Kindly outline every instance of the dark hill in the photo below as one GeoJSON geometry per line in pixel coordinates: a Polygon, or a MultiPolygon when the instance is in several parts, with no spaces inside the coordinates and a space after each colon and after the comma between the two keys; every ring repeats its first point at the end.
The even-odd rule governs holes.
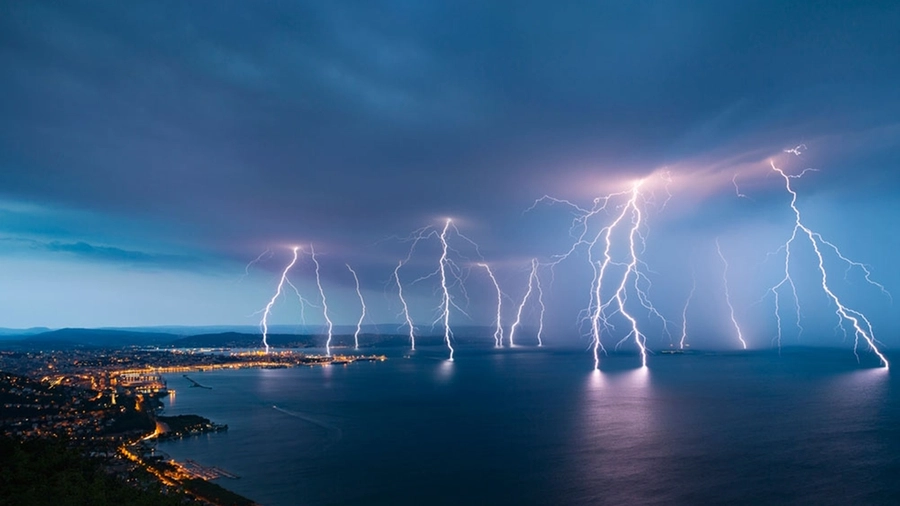
{"type": "Polygon", "coordinates": [[[66,328],[25,337],[24,341],[36,344],[44,344],[66,342],[73,344],[100,347],[123,347],[135,345],[141,346],[154,345],[165,345],[177,339],[177,335],[162,333],[139,332],[120,330],[96,329],[66,328]]]}

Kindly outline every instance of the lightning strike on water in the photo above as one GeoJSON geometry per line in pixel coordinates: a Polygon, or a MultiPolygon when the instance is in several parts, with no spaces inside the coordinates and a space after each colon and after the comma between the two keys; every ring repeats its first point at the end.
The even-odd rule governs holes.
{"type": "Polygon", "coordinates": [[[546,310],[543,298],[543,290],[538,271],[538,264],[535,262],[534,274],[535,286],[537,293],[537,299],[539,306],[539,317],[538,322],[539,324],[537,334],[538,347],[542,347],[543,345],[542,337],[544,329],[544,317],[546,310]]]}
{"type": "Polygon", "coordinates": [[[441,307],[444,330],[444,339],[449,350],[449,361],[453,361],[454,349],[451,342],[452,334],[449,322],[451,299],[448,285],[446,272],[448,268],[448,245],[446,235],[452,221],[449,217],[439,237],[442,247],[442,253],[439,262],[439,266],[442,295],[442,302],[441,307]]]}
{"type": "Polygon", "coordinates": [[[696,290],[696,278],[692,270],[692,284],[691,289],[685,303],[682,313],[682,331],[681,338],[679,344],[679,349],[684,349],[687,335],[687,320],[686,318],[688,309],[696,290]]]}
{"type": "Polygon", "coordinates": [[[497,325],[493,336],[495,340],[495,347],[502,347],[503,335],[503,331],[501,319],[502,311],[502,298],[503,294],[495,277],[489,265],[485,263],[478,263],[477,265],[484,268],[487,272],[492,282],[497,294],[497,311],[495,324],[497,325]]]}
{"type": "Polygon", "coordinates": [[[315,274],[316,282],[322,302],[323,310],[323,315],[327,325],[326,355],[330,357],[331,353],[330,349],[333,333],[333,323],[329,317],[326,297],[320,279],[320,266],[317,260],[313,246],[311,244],[310,249],[311,257],[315,265],[315,274]]]}
{"type": "Polygon", "coordinates": [[[736,319],[734,308],[731,301],[730,296],[727,274],[728,274],[729,265],[722,253],[718,238],[716,238],[715,242],[718,255],[724,265],[723,274],[723,281],[725,293],[725,300],[730,312],[730,317],[738,338],[744,350],[747,350],[747,345],[743,337],[741,329],[736,319]]]}
{"type": "Polygon", "coordinates": [[[297,261],[298,255],[299,247],[293,247],[292,250],[293,254],[292,259],[283,271],[275,293],[265,307],[263,311],[263,315],[260,324],[262,331],[262,339],[266,353],[269,353],[270,347],[267,341],[268,333],[268,318],[271,312],[271,309],[277,299],[281,294],[283,290],[283,286],[286,282],[288,273],[297,261]]]}
{"type": "Polygon", "coordinates": [[[399,261],[397,266],[394,270],[393,275],[397,285],[399,298],[402,305],[402,314],[404,317],[409,330],[411,351],[415,351],[415,340],[414,325],[410,316],[408,305],[403,294],[403,288],[399,278],[399,271],[405,261],[399,261]]]}
{"type": "Polygon", "coordinates": [[[356,272],[352,269],[350,265],[346,264],[347,268],[352,274],[355,282],[356,292],[360,301],[361,307],[361,314],[357,324],[356,330],[354,334],[354,348],[359,350],[359,335],[361,332],[362,324],[366,315],[366,310],[367,310],[365,302],[361,292],[359,280],[356,272]]]}
{"type": "Polygon", "coordinates": [[[529,274],[527,288],[522,300],[518,307],[514,323],[511,325],[509,333],[509,343],[510,347],[514,347],[515,345],[514,337],[516,329],[521,323],[521,321],[523,310],[533,290],[533,283],[535,270],[537,269],[537,260],[532,258],[532,269],[529,274]]]}
{"type": "Polygon", "coordinates": [[[418,229],[405,240],[413,242],[406,259],[399,262],[392,277],[397,284],[402,306],[402,313],[409,328],[412,349],[415,350],[415,337],[413,324],[410,317],[408,304],[403,294],[403,288],[399,278],[399,270],[411,259],[415,249],[421,241],[435,237],[441,245],[441,252],[435,270],[410,282],[411,285],[437,277],[440,281],[438,290],[441,294],[441,301],[436,308],[437,317],[432,323],[433,327],[440,323],[444,330],[444,340],[450,352],[451,361],[455,351],[452,344],[453,336],[449,323],[451,307],[467,317],[469,316],[465,309],[458,304],[450,291],[458,289],[467,303],[469,299],[464,282],[467,271],[451,258],[451,253],[467,262],[472,260],[459,253],[461,252],[450,244],[449,234],[451,230],[455,236],[467,243],[473,248],[477,259],[483,262],[483,258],[476,243],[459,232],[452,219],[447,218],[442,228],[438,229],[431,225],[418,229]]]}
{"type": "MultiPolygon", "coordinates": [[[[799,178],[812,169],[807,169],[796,175],[788,175],[781,169],[775,166],[774,162],[770,162],[771,168],[783,178],[787,192],[791,195],[790,206],[795,218],[791,236],[783,246],[785,250],[785,277],[769,290],[775,294],[775,302],[776,320],[778,324],[778,340],[780,348],[781,336],[781,330],[778,301],[778,289],[786,284],[791,287],[799,313],[799,304],[796,298],[796,290],[790,275],[789,267],[790,263],[790,248],[799,233],[805,235],[809,240],[817,259],[817,265],[821,278],[821,285],[824,292],[835,306],[835,313],[838,318],[838,325],[843,329],[846,322],[850,322],[854,332],[854,353],[859,361],[858,350],[860,338],[864,340],[870,349],[879,359],[885,368],[889,368],[889,363],[883,353],[878,348],[871,323],[861,312],[846,307],[828,285],[828,278],[824,263],[824,258],[819,246],[824,245],[833,249],[841,260],[847,262],[851,267],[861,265],[846,258],[835,245],[827,241],[818,233],[813,231],[804,225],[801,218],[801,214],[796,204],[798,195],[791,186],[791,179],[799,178]]],[[[804,145],[784,151],[792,154],[800,155],[804,145]]],[[[868,279],[868,270],[864,269],[867,281],[875,286],[882,287],[868,279]]]]}
{"type": "MultiPolygon", "coordinates": [[[[638,256],[636,246],[636,237],[640,235],[639,231],[643,220],[643,214],[637,202],[643,180],[633,184],[632,195],[620,216],[624,216],[625,211],[632,208],[632,225],[628,233],[629,258],[622,280],[615,292],[614,298],[600,307],[604,308],[610,304],[612,300],[616,301],[618,307],[617,312],[623,316],[630,322],[631,330],[619,343],[620,344],[632,336],[640,352],[642,368],[646,368],[647,355],[646,342],[646,337],[640,332],[636,318],[626,311],[626,287],[629,277],[633,274],[637,277],[638,256]]],[[[611,230],[615,225],[611,225],[606,235],[605,261],[600,270],[604,269],[610,261],[609,252],[611,246],[610,239],[611,230]]],[[[622,220],[618,218],[616,225],[622,220]]],[[[638,288],[636,279],[635,287],[638,288]]],[[[638,289],[639,296],[642,292],[638,289]]]]}
{"type": "MultiPolygon", "coordinates": [[[[649,314],[662,322],[664,333],[670,336],[667,320],[658,312],[650,301],[646,291],[650,286],[650,280],[642,270],[643,263],[639,258],[645,244],[645,238],[641,231],[644,226],[644,212],[641,207],[649,202],[649,198],[642,190],[644,179],[633,184],[631,189],[595,198],[590,209],[583,208],[569,201],[546,196],[536,201],[526,212],[531,210],[542,201],[565,205],[571,208],[575,217],[570,228],[570,233],[574,241],[567,252],[554,256],[552,261],[547,264],[552,268],[572,256],[579,248],[584,247],[593,273],[590,291],[590,303],[583,312],[582,322],[590,322],[590,335],[595,367],[599,369],[600,353],[606,353],[601,338],[603,333],[616,330],[608,319],[619,314],[630,323],[630,332],[618,342],[617,347],[633,336],[641,356],[642,367],[646,367],[647,352],[645,335],[640,331],[637,320],[627,309],[628,294],[629,288],[633,288],[639,303],[649,314]],[[615,260],[612,251],[614,242],[612,235],[627,218],[631,219],[631,225],[628,231],[628,260],[615,260]],[[593,235],[589,222],[609,208],[612,202],[627,196],[626,203],[618,207],[612,221],[593,235]],[[610,266],[624,268],[624,273],[613,294],[605,299],[604,288],[610,275],[610,266]],[[603,245],[602,259],[596,259],[594,253],[601,241],[603,245]]],[[[665,183],[666,194],[671,197],[668,190],[671,179],[664,173],[662,178],[665,183]]],[[[668,197],[662,206],[668,202],[668,197]]]]}

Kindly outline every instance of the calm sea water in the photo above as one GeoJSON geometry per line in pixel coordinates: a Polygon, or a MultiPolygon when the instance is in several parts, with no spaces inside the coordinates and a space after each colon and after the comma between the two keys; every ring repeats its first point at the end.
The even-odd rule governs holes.
{"type": "Polygon", "coordinates": [[[897,373],[858,364],[848,350],[801,350],[773,353],[653,356],[649,370],[636,370],[637,357],[624,356],[605,359],[602,373],[591,372],[592,360],[583,352],[544,350],[462,350],[454,363],[445,362],[443,350],[420,351],[408,359],[399,354],[382,363],[356,363],[347,366],[193,373],[188,376],[213,389],[192,388],[180,374],[167,377],[177,396],[167,403],[166,414],[197,413],[230,426],[230,431],[159,444],[160,449],[176,459],[190,459],[238,474],[240,480],[220,479],[216,482],[265,505],[623,504],[900,504],[900,380],[897,373]]]}

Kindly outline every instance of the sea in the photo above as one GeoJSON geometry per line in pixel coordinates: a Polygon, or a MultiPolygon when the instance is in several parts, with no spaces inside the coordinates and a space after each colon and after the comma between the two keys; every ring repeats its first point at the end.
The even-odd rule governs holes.
{"type": "Polygon", "coordinates": [[[900,373],[882,368],[861,350],[859,363],[851,350],[807,348],[735,353],[656,354],[643,369],[636,355],[604,356],[599,371],[593,371],[593,358],[585,351],[546,348],[458,349],[452,363],[443,348],[389,352],[387,361],[296,368],[227,370],[189,373],[190,378],[209,388],[196,388],[179,373],[165,377],[176,393],[165,401],[165,415],[198,414],[229,426],[229,431],[158,443],[158,449],[173,458],[223,468],[239,478],[218,478],[216,483],[264,505],[556,505],[741,504],[900,505],[900,373]]]}

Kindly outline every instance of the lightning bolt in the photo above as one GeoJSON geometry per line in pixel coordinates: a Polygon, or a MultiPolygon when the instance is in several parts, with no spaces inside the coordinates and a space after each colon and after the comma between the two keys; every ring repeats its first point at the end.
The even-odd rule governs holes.
{"type": "Polygon", "coordinates": [[[533,291],[533,281],[535,277],[535,273],[537,269],[538,263],[536,259],[532,259],[531,264],[532,268],[529,274],[527,288],[522,300],[518,307],[514,323],[511,325],[509,333],[509,342],[511,348],[515,346],[514,336],[516,330],[521,323],[523,310],[533,291]]]}
{"type": "Polygon", "coordinates": [[[355,349],[359,349],[359,335],[361,331],[362,324],[366,315],[366,305],[361,292],[359,280],[356,272],[352,269],[350,265],[346,264],[347,268],[352,274],[355,281],[356,292],[360,301],[361,307],[361,314],[357,324],[356,330],[354,334],[354,341],[355,349]]]}
{"type": "Polygon", "coordinates": [[[440,235],[440,240],[442,248],[442,253],[439,260],[440,279],[442,292],[442,300],[441,307],[444,330],[444,339],[449,351],[449,360],[453,362],[454,349],[451,342],[452,333],[450,327],[449,321],[451,300],[447,279],[448,257],[448,245],[446,236],[452,220],[448,218],[440,235]]]}
{"type": "Polygon", "coordinates": [[[486,270],[489,277],[492,282],[497,294],[497,311],[495,324],[497,325],[493,336],[495,340],[495,347],[501,347],[503,339],[503,330],[501,322],[502,306],[502,297],[503,295],[498,283],[490,267],[487,263],[478,263],[477,265],[484,268],[486,270]]]}
{"type": "MultiPolygon", "coordinates": [[[[602,308],[611,304],[612,300],[616,301],[618,307],[617,312],[627,319],[630,323],[631,327],[630,333],[620,340],[619,344],[624,342],[632,335],[641,355],[642,368],[646,368],[647,354],[645,336],[640,332],[636,318],[626,311],[626,302],[627,298],[626,289],[627,281],[631,275],[635,274],[635,283],[639,296],[642,293],[637,284],[638,276],[637,268],[638,258],[636,247],[636,237],[639,233],[643,218],[643,214],[637,202],[643,180],[634,184],[631,197],[624,208],[623,212],[613,225],[609,227],[605,238],[606,242],[605,259],[602,269],[611,261],[609,254],[611,246],[610,236],[612,229],[621,221],[628,209],[632,209],[632,225],[628,232],[629,260],[625,267],[625,272],[613,298],[602,308]]],[[[643,305],[643,297],[641,299],[643,305]]]]}
{"type": "Polygon", "coordinates": [[[691,289],[684,305],[682,313],[682,333],[681,338],[679,344],[679,349],[684,349],[687,335],[687,321],[686,317],[689,306],[695,293],[696,287],[696,279],[692,268],[692,284],[691,289]]]}
{"type": "Polygon", "coordinates": [[[310,244],[310,249],[311,257],[315,265],[315,274],[316,282],[322,303],[323,307],[323,315],[327,325],[326,354],[328,356],[332,355],[330,349],[333,332],[333,323],[329,317],[326,297],[321,283],[320,274],[320,265],[317,259],[313,246],[310,244]]]}
{"type": "MultiPolygon", "coordinates": [[[[871,323],[861,312],[851,309],[844,305],[828,285],[828,276],[824,264],[824,258],[820,248],[823,245],[833,249],[841,260],[847,262],[850,267],[862,265],[847,259],[838,249],[835,245],[827,241],[818,233],[810,229],[803,224],[800,211],[796,204],[797,200],[797,194],[791,186],[791,179],[799,178],[812,169],[807,169],[796,175],[788,175],[781,169],[775,166],[774,162],[770,162],[771,168],[783,178],[787,192],[791,195],[790,206],[795,218],[794,225],[791,236],[783,246],[785,250],[785,277],[769,290],[775,294],[775,302],[776,320],[778,324],[778,342],[780,348],[781,336],[781,330],[778,301],[778,289],[786,284],[791,287],[798,313],[798,327],[799,325],[799,304],[797,300],[796,288],[790,276],[790,248],[799,234],[805,235],[809,240],[817,259],[817,265],[821,280],[821,286],[824,292],[835,306],[835,313],[838,318],[838,325],[843,329],[846,322],[850,323],[854,332],[854,352],[859,360],[857,352],[860,339],[864,340],[870,349],[879,359],[885,368],[889,368],[889,363],[883,353],[878,348],[871,323]]],[[[806,146],[803,145],[784,151],[798,156],[806,146]]],[[[863,268],[867,281],[883,290],[882,286],[870,281],[867,269],[863,268]]]]}
{"type": "Polygon", "coordinates": [[[539,325],[537,335],[538,346],[543,347],[542,337],[544,326],[544,317],[546,310],[543,298],[543,291],[538,273],[538,265],[535,260],[533,275],[535,280],[535,287],[537,291],[537,299],[539,306],[539,325]]]}
{"type": "Polygon", "coordinates": [[[406,240],[412,243],[406,258],[400,261],[395,269],[392,277],[397,284],[402,307],[402,314],[408,326],[412,350],[416,349],[414,327],[409,312],[409,307],[403,293],[403,289],[399,276],[399,271],[411,258],[419,242],[431,238],[437,238],[441,246],[441,254],[438,260],[436,269],[430,273],[413,280],[410,284],[414,284],[433,278],[439,278],[439,290],[441,294],[441,301],[436,308],[437,317],[432,323],[432,328],[440,323],[444,330],[444,340],[450,352],[451,361],[455,352],[452,344],[453,334],[450,325],[450,317],[451,307],[467,317],[470,317],[464,309],[458,305],[451,294],[451,290],[458,289],[464,299],[468,302],[469,298],[466,290],[464,275],[467,271],[463,269],[450,257],[451,253],[468,261],[455,247],[451,247],[448,236],[451,231],[458,237],[473,247],[477,258],[483,262],[483,258],[476,243],[464,235],[460,233],[451,218],[447,218],[442,228],[438,229],[430,225],[414,231],[406,240]]]}
{"type": "Polygon", "coordinates": [[[399,278],[399,271],[405,261],[399,261],[397,266],[394,270],[393,275],[397,285],[399,298],[402,305],[402,312],[409,330],[410,343],[412,352],[415,350],[415,343],[414,326],[410,315],[408,306],[403,294],[403,287],[399,278]]]}
{"type": "Polygon", "coordinates": [[[725,292],[725,299],[730,312],[730,317],[738,338],[741,344],[743,349],[747,350],[747,345],[743,337],[741,329],[736,319],[734,308],[731,301],[727,277],[729,266],[722,252],[718,238],[716,238],[715,242],[718,255],[724,265],[723,274],[723,281],[725,292]]]}
{"type": "Polygon", "coordinates": [[[296,262],[298,258],[299,247],[293,247],[292,250],[293,254],[292,259],[283,271],[281,276],[275,293],[266,305],[263,311],[263,315],[260,324],[262,331],[262,340],[267,354],[269,353],[270,347],[267,341],[268,333],[268,318],[271,312],[272,307],[277,299],[281,294],[289,272],[296,262]]]}

